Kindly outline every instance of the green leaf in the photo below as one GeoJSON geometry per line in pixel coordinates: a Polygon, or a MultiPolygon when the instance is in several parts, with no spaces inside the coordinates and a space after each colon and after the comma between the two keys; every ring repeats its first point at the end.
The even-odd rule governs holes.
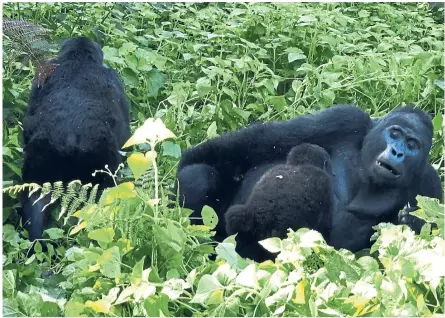
{"type": "Polygon", "coordinates": [[[42,306],[41,311],[41,315],[44,317],[59,317],[61,316],[59,307],[57,303],[45,301],[42,306]]]}
{"type": "MultiPolygon", "coordinates": [[[[437,85],[437,86],[443,90],[444,90],[444,79],[438,79],[433,82],[437,85]]],[[[441,114],[440,112],[439,114],[441,114]]]]}
{"type": "Polygon", "coordinates": [[[402,266],[402,274],[406,277],[411,279],[415,279],[418,275],[417,272],[416,267],[412,262],[408,260],[403,259],[401,260],[402,266]]]}
{"type": "Polygon", "coordinates": [[[329,90],[324,90],[322,93],[322,97],[320,100],[320,107],[325,107],[333,105],[334,99],[335,101],[335,94],[333,91],[329,90]]]}
{"type": "Polygon", "coordinates": [[[130,53],[134,52],[137,48],[137,47],[134,43],[130,42],[124,42],[120,48],[119,49],[119,55],[124,57],[130,53]]]}
{"type": "Polygon", "coordinates": [[[215,317],[235,317],[239,316],[239,310],[241,305],[240,298],[236,297],[225,298],[215,310],[215,317]]]}
{"type": "Polygon", "coordinates": [[[288,55],[288,59],[289,63],[290,63],[296,60],[302,60],[306,59],[306,56],[304,54],[298,53],[289,53],[288,55]]]}
{"type": "Polygon", "coordinates": [[[211,125],[208,127],[207,132],[207,137],[209,138],[213,138],[219,136],[217,132],[217,126],[216,121],[213,121],[211,125]]]}
{"type": "Polygon", "coordinates": [[[172,157],[177,159],[181,157],[181,149],[179,145],[171,141],[165,141],[163,142],[162,143],[163,155],[172,157]]]}
{"type": "Polygon", "coordinates": [[[303,50],[296,48],[288,48],[284,51],[288,53],[288,62],[290,63],[296,60],[302,60],[306,59],[306,55],[304,54],[303,50]]]}
{"type": "Polygon", "coordinates": [[[14,272],[11,270],[3,270],[3,297],[11,297],[15,294],[16,288],[16,284],[14,272]]]}
{"type": "Polygon", "coordinates": [[[379,270],[379,265],[377,261],[372,257],[368,256],[364,256],[357,260],[357,261],[363,268],[366,271],[368,271],[372,273],[377,273],[379,270]]]}
{"type": "Polygon", "coordinates": [[[185,245],[187,237],[183,229],[172,221],[166,219],[167,227],[155,225],[153,227],[153,234],[156,238],[158,254],[165,258],[167,262],[171,268],[179,267],[183,260],[183,255],[182,255],[185,245]]]}
{"type": "Polygon", "coordinates": [[[25,317],[28,315],[24,312],[19,309],[18,301],[15,299],[5,298],[4,296],[3,301],[3,317],[25,317]]]}
{"type": "Polygon", "coordinates": [[[201,215],[203,219],[204,225],[209,227],[210,229],[214,229],[216,226],[218,222],[218,216],[214,210],[210,207],[206,205],[202,208],[201,215]]]}
{"type": "Polygon", "coordinates": [[[266,99],[267,103],[273,106],[277,111],[281,111],[284,110],[287,105],[286,101],[284,96],[271,96],[266,99]]]}
{"type": "Polygon", "coordinates": [[[432,122],[433,122],[434,132],[436,134],[442,131],[443,120],[443,116],[441,112],[438,112],[438,113],[434,118],[432,122]]]}
{"type": "Polygon", "coordinates": [[[310,15],[302,15],[297,22],[298,25],[311,25],[318,21],[314,16],[310,15]]]}
{"type": "Polygon", "coordinates": [[[198,284],[198,287],[194,296],[190,302],[191,303],[206,304],[206,303],[212,295],[214,293],[219,291],[223,289],[223,287],[216,278],[210,275],[206,274],[200,280],[198,284]]]}
{"type": "Polygon", "coordinates": [[[125,83],[126,84],[133,87],[138,87],[139,85],[139,80],[138,76],[133,70],[129,68],[125,68],[122,72],[122,76],[125,83]]]}
{"type": "Polygon", "coordinates": [[[148,90],[149,94],[155,98],[157,98],[159,93],[159,91],[164,85],[166,77],[164,74],[156,69],[154,69],[148,72],[148,80],[147,78],[148,84],[148,90]]]}
{"type": "Polygon", "coordinates": [[[147,312],[148,317],[160,317],[162,316],[169,317],[171,316],[168,309],[168,305],[169,299],[167,295],[161,293],[161,294],[148,297],[144,302],[144,307],[147,312]]]}
{"type": "Polygon", "coordinates": [[[19,235],[15,229],[11,224],[5,224],[7,225],[3,225],[3,241],[10,244],[10,245],[14,247],[18,247],[19,245],[20,240],[21,240],[19,235]]]}
{"type": "Polygon", "coordinates": [[[203,97],[212,91],[212,88],[210,79],[206,77],[200,77],[196,82],[196,88],[200,97],[203,97]]]}
{"type": "Polygon", "coordinates": [[[74,301],[71,301],[67,303],[65,309],[65,316],[68,317],[80,317],[83,312],[85,308],[85,305],[82,303],[74,301]]]}
{"type": "Polygon", "coordinates": [[[444,222],[445,217],[443,212],[444,210],[444,205],[440,204],[439,200],[427,197],[417,196],[416,199],[420,208],[421,209],[417,211],[412,213],[411,214],[431,223],[436,223],[436,224],[441,234],[442,232],[443,234],[444,222]]]}
{"type": "Polygon", "coordinates": [[[51,239],[55,240],[64,237],[64,231],[62,229],[58,228],[51,228],[44,231],[50,238],[51,239]]]}
{"type": "Polygon", "coordinates": [[[34,246],[34,250],[36,254],[42,253],[42,246],[40,242],[38,241],[36,241],[34,246]]]}
{"type": "MultiPolygon", "coordinates": [[[[20,168],[20,167],[17,166],[12,163],[8,162],[2,162],[5,164],[17,175],[20,177],[22,177],[22,172],[20,168]]],[[[3,155],[5,155],[4,153],[3,155]]]]}
{"type": "Polygon", "coordinates": [[[166,278],[169,279],[179,279],[181,276],[177,269],[175,268],[170,270],[169,270],[166,275],[166,278]]]}
{"type": "Polygon", "coordinates": [[[358,16],[362,18],[365,18],[370,16],[369,12],[366,10],[361,10],[358,12],[358,16]]]}
{"type": "Polygon", "coordinates": [[[115,233],[113,229],[114,228],[109,227],[105,228],[94,230],[88,233],[88,238],[95,240],[102,244],[107,244],[113,241],[113,240],[115,233]]]}
{"type": "Polygon", "coordinates": [[[233,268],[237,270],[241,270],[248,266],[248,262],[239,256],[235,249],[235,247],[234,243],[230,243],[225,240],[224,242],[218,244],[216,248],[215,247],[215,251],[219,257],[223,259],[233,268]]]}
{"type": "Polygon", "coordinates": [[[114,279],[120,276],[121,270],[120,259],[120,255],[119,248],[116,246],[104,251],[102,255],[98,259],[97,263],[100,267],[100,272],[104,275],[109,278],[113,278],[114,279]]]}
{"type": "Polygon", "coordinates": [[[29,265],[30,264],[35,260],[36,256],[36,254],[34,254],[26,260],[25,265],[29,265]]]}
{"type": "Polygon", "coordinates": [[[138,285],[142,280],[143,269],[145,260],[145,256],[143,256],[141,260],[138,262],[137,262],[132,271],[131,279],[131,283],[135,285],[138,285]]]}
{"type": "Polygon", "coordinates": [[[264,113],[265,111],[264,107],[263,105],[253,104],[248,104],[246,107],[246,109],[250,109],[255,110],[261,113],[264,113]]]}
{"type": "Polygon", "coordinates": [[[37,316],[41,316],[41,309],[43,305],[43,301],[40,295],[35,293],[30,294],[26,294],[19,291],[17,294],[17,299],[19,307],[21,311],[25,312],[27,316],[35,317],[37,316]]]}
{"type": "Polygon", "coordinates": [[[115,48],[109,47],[110,46],[106,46],[102,48],[102,50],[104,54],[104,60],[107,61],[108,61],[122,65],[125,64],[124,59],[120,58],[118,52],[119,51],[115,48]]]}

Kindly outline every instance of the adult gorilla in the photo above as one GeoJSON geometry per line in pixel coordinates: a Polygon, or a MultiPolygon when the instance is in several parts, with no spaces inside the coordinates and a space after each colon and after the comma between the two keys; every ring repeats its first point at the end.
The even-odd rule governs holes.
{"type": "MultiPolygon", "coordinates": [[[[283,163],[291,148],[300,143],[311,143],[324,147],[331,157],[333,173],[333,210],[330,237],[326,238],[328,243],[336,247],[357,251],[370,246],[370,238],[373,226],[381,222],[405,223],[417,229],[418,219],[405,212],[399,219],[398,212],[408,203],[412,206],[416,205],[415,196],[419,194],[435,198],[441,198],[441,186],[439,176],[427,160],[432,141],[433,130],[431,120],[422,110],[407,106],[397,109],[380,119],[373,120],[359,108],[349,105],[338,105],[314,114],[298,117],[287,121],[254,124],[244,129],[215,138],[185,151],[178,168],[178,177],[181,199],[187,207],[194,210],[195,217],[199,214],[204,204],[213,207],[220,217],[216,240],[225,237],[224,213],[234,204],[245,204],[255,185],[265,172],[275,165],[283,163]]],[[[309,222],[302,220],[302,225],[309,222]]],[[[275,213],[271,207],[270,213],[275,213]]]]}
{"type": "MultiPolygon", "coordinates": [[[[84,36],[64,41],[57,58],[50,62],[59,64],[41,87],[34,82],[29,101],[29,107],[24,123],[24,163],[22,171],[23,181],[38,183],[61,181],[67,182],[78,179],[85,183],[100,184],[102,188],[112,184],[110,178],[102,174],[92,177],[94,170],[103,169],[107,164],[113,172],[123,159],[118,150],[130,136],[129,119],[129,106],[125,98],[123,86],[117,73],[104,65],[102,50],[98,44],[84,36]]],[[[43,207],[49,200],[50,196],[33,204],[40,194],[35,194],[28,198],[28,193],[24,193],[22,200],[24,221],[29,232],[30,240],[41,238],[46,219],[46,213],[41,212],[43,207]]]]}

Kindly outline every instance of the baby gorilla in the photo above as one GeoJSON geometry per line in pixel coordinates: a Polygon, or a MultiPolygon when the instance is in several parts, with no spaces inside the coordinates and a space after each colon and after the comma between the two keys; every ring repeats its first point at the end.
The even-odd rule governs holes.
{"type": "Polygon", "coordinates": [[[329,234],[329,227],[331,223],[331,212],[333,201],[333,193],[331,181],[332,170],[329,154],[319,146],[311,144],[301,144],[292,148],[287,157],[286,164],[276,165],[265,173],[254,187],[246,203],[242,205],[238,204],[231,206],[226,213],[225,218],[227,235],[237,234],[237,252],[243,257],[247,257],[259,262],[272,258],[272,254],[265,250],[257,241],[272,237],[285,238],[289,228],[295,230],[305,227],[319,231],[326,239],[329,234]]]}

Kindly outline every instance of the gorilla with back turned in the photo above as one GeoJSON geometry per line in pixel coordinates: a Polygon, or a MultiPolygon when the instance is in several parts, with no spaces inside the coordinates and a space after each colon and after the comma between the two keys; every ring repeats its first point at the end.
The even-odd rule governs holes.
{"type": "MultiPolygon", "coordinates": [[[[107,163],[111,171],[115,171],[122,160],[119,150],[130,136],[129,117],[129,105],[126,100],[123,86],[116,71],[104,65],[102,50],[97,43],[84,36],[65,40],[62,45],[57,58],[49,62],[57,64],[54,71],[43,84],[33,83],[27,112],[24,123],[24,162],[22,173],[24,182],[42,184],[47,182],[80,180],[84,183],[100,184],[101,188],[112,185],[112,179],[103,174],[91,175],[96,170],[103,169],[107,163]]],[[[28,199],[28,193],[24,193],[22,199],[24,223],[29,232],[30,240],[40,239],[47,219],[47,213],[42,212],[42,208],[49,202],[49,196],[35,203],[40,194],[34,194],[28,199]]]]}
{"type": "MultiPolygon", "coordinates": [[[[193,216],[198,216],[204,204],[213,207],[219,216],[216,239],[220,240],[227,236],[224,215],[231,206],[246,203],[256,184],[269,169],[284,162],[291,148],[301,143],[312,143],[324,148],[330,155],[332,166],[333,202],[332,221],[326,220],[330,233],[327,242],[337,248],[346,248],[354,252],[369,247],[374,225],[383,222],[409,225],[418,231],[419,220],[405,211],[399,217],[398,212],[407,204],[416,205],[416,194],[441,199],[441,185],[439,176],[428,161],[428,155],[432,142],[433,130],[431,118],[420,109],[409,106],[397,108],[382,118],[372,119],[359,108],[352,105],[337,105],[316,113],[280,122],[257,123],[236,132],[226,134],[186,150],[178,166],[178,181],[181,200],[187,208],[194,210],[193,216]]],[[[307,224],[309,220],[301,220],[301,226],[295,226],[294,230],[307,224]]],[[[305,215],[306,206],[301,206],[301,214],[305,215]]],[[[270,213],[275,214],[273,206],[269,207],[270,213]]],[[[326,194],[319,192],[320,198],[326,194]]]]}

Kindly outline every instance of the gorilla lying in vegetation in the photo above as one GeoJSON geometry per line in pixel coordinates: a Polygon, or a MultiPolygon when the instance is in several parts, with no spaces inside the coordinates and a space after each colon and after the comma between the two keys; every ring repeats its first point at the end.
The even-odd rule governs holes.
{"type": "MultiPolygon", "coordinates": [[[[117,73],[104,65],[102,50],[98,44],[86,37],[70,38],[63,42],[57,58],[51,62],[59,65],[42,86],[33,85],[29,101],[29,107],[24,123],[24,163],[22,171],[24,182],[42,184],[46,182],[62,181],[67,182],[79,179],[84,183],[100,184],[102,188],[112,184],[112,179],[102,173],[93,178],[92,173],[96,170],[103,169],[107,163],[111,171],[115,171],[122,160],[119,150],[130,136],[129,117],[129,106],[126,100],[123,86],[117,73]]],[[[29,198],[25,192],[22,199],[24,223],[29,232],[30,240],[41,238],[45,224],[47,213],[42,213],[42,209],[49,201],[49,196],[33,204],[40,194],[34,194],[29,198]]]]}
{"type": "Polygon", "coordinates": [[[327,238],[329,234],[329,228],[333,198],[332,185],[332,172],[329,154],[321,147],[310,144],[302,144],[292,148],[287,158],[286,164],[277,165],[268,170],[255,185],[246,203],[233,205],[228,209],[225,215],[227,236],[238,233],[237,240],[237,250],[240,255],[260,262],[272,256],[257,242],[270,237],[285,238],[289,228],[305,227],[319,230],[327,238]]]}
{"type": "MultiPolygon", "coordinates": [[[[186,207],[194,210],[193,216],[198,216],[204,204],[213,207],[220,217],[216,240],[226,237],[224,215],[231,206],[246,203],[255,185],[269,169],[284,162],[291,148],[302,143],[311,143],[323,147],[330,155],[333,173],[333,203],[332,222],[328,217],[323,224],[331,230],[327,242],[337,248],[345,248],[354,252],[370,246],[370,238],[373,232],[372,226],[382,222],[401,223],[416,227],[418,219],[405,212],[398,216],[398,212],[407,204],[416,205],[416,194],[436,198],[441,198],[441,184],[438,174],[428,162],[428,156],[432,143],[433,129],[430,117],[420,109],[407,106],[396,109],[382,118],[372,120],[363,110],[351,105],[340,105],[331,107],[320,112],[280,122],[257,123],[238,131],[220,136],[185,151],[179,164],[178,175],[180,198],[186,207]]],[[[280,203],[284,207],[288,202],[302,199],[291,197],[284,198],[279,187],[268,195],[287,202],[280,203]]],[[[305,216],[298,219],[298,224],[293,224],[294,230],[311,223],[319,215],[305,216]]],[[[264,213],[267,209],[273,216],[276,212],[274,204],[262,206],[264,213]]],[[[321,200],[326,193],[318,193],[321,200]]],[[[306,181],[301,180],[301,188],[306,181]]]]}

